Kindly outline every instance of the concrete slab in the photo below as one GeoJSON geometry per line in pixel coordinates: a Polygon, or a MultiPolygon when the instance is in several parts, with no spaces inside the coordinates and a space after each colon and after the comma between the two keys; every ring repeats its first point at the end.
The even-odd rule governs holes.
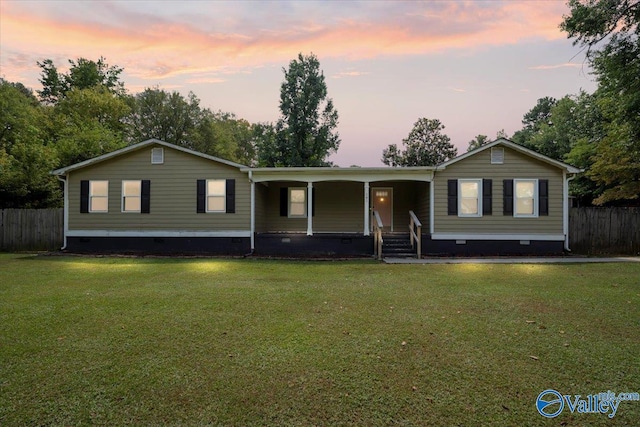
{"type": "Polygon", "coordinates": [[[640,263],[640,257],[487,257],[465,258],[437,258],[432,258],[415,259],[407,258],[384,258],[384,262],[390,264],[547,264],[570,263],[607,263],[636,262],[640,263]]]}

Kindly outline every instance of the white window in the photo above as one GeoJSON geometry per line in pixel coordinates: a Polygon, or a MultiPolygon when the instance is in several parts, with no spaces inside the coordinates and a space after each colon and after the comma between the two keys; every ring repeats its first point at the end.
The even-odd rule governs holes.
{"type": "Polygon", "coordinates": [[[152,148],[151,153],[151,163],[154,164],[163,164],[164,160],[164,153],[163,148],[159,147],[161,148],[152,148]]]}
{"type": "Polygon", "coordinates": [[[491,150],[491,164],[503,164],[504,162],[504,148],[500,147],[492,147],[491,150]]]}
{"type": "Polygon", "coordinates": [[[141,212],[141,180],[122,180],[122,212],[141,212]]]}
{"type": "Polygon", "coordinates": [[[307,217],[307,211],[306,188],[289,188],[289,217],[307,217]]]}
{"type": "Polygon", "coordinates": [[[108,181],[104,180],[105,181],[89,181],[89,212],[108,212],[108,181]]]}
{"type": "Polygon", "coordinates": [[[533,179],[521,180],[516,179],[514,182],[514,217],[538,217],[538,209],[537,180],[533,179]]]}
{"type": "Polygon", "coordinates": [[[226,212],[226,180],[222,179],[223,180],[207,180],[207,184],[206,203],[206,212],[226,212]]]}
{"type": "Polygon", "coordinates": [[[464,217],[478,217],[482,216],[482,198],[480,197],[482,193],[482,179],[461,179],[457,181],[459,186],[458,190],[459,216],[464,217]]]}

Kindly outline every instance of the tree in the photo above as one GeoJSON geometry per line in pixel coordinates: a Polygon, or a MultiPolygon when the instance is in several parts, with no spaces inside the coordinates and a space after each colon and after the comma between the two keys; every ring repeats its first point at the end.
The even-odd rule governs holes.
{"type": "Polygon", "coordinates": [[[72,88],[54,107],[50,127],[50,136],[57,149],[61,165],[65,166],[89,159],[125,147],[127,127],[125,121],[130,112],[130,108],[125,100],[115,95],[102,85],[83,89],[72,88]]]}
{"type": "Polygon", "coordinates": [[[97,62],[83,58],[78,58],[77,61],[69,60],[70,68],[68,74],[60,73],[51,59],[46,59],[37,63],[41,70],[41,76],[40,81],[43,87],[38,93],[42,101],[49,104],[55,104],[65,97],[68,92],[72,89],[85,89],[97,86],[103,86],[113,93],[120,96],[125,94],[124,84],[120,79],[120,75],[124,69],[116,66],[109,66],[104,57],[100,57],[97,62]]]}
{"type": "Polygon", "coordinates": [[[297,59],[290,62],[288,70],[283,68],[285,79],[281,85],[280,104],[281,117],[274,128],[275,138],[268,131],[265,135],[267,139],[258,141],[259,161],[262,166],[325,166],[329,164],[326,160],[328,155],[337,151],[340,143],[339,134],[335,132],[338,122],[338,114],[331,99],[327,97],[327,87],[317,57],[312,54],[305,56],[300,53],[297,59]]]}
{"type": "Polygon", "coordinates": [[[199,104],[200,100],[191,91],[185,99],[178,91],[169,92],[156,87],[146,89],[134,96],[132,112],[129,118],[131,128],[130,137],[133,143],[148,139],[155,138],[174,144],[193,149],[191,140],[196,131],[196,127],[200,124],[202,117],[202,111],[199,104]]]}
{"type": "Polygon", "coordinates": [[[488,136],[480,134],[475,137],[475,138],[470,141],[469,140],[467,152],[474,150],[490,142],[488,136]]]}
{"type": "Polygon", "coordinates": [[[43,107],[33,101],[33,95],[23,90],[24,86],[0,80],[0,208],[42,208],[59,206],[61,202],[60,191],[57,180],[48,173],[56,166],[58,161],[56,150],[45,143],[47,134],[44,128],[45,114],[43,107]]]}
{"type": "Polygon", "coordinates": [[[233,113],[219,111],[214,113],[207,109],[202,111],[202,119],[197,127],[192,141],[193,149],[197,151],[229,160],[246,165],[253,165],[255,162],[255,151],[253,126],[246,120],[237,118],[233,113]]]}
{"type": "Polygon", "coordinates": [[[396,144],[391,144],[383,152],[382,161],[385,165],[394,166],[431,166],[436,165],[456,156],[457,150],[450,141],[449,137],[441,132],[445,128],[438,119],[433,120],[425,118],[420,118],[415,124],[408,137],[403,140],[404,150],[399,150],[396,144]]]}
{"type": "Polygon", "coordinates": [[[587,49],[587,57],[593,68],[599,84],[597,94],[602,113],[606,123],[604,128],[605,134],[599,142],[595,153],[592,157],[593,163],[589,176],[598,183],[606,187],[604,191],[594,202],[600,204],[622,200],[639,199],[640,192],[640,78],[640,0],[592,0],[586,1],[570,0],[568,4],[570,9],[570,14],[564,18],[561,28],[568,33],[569,38],[575,38],[574,43],[587,49]]]}

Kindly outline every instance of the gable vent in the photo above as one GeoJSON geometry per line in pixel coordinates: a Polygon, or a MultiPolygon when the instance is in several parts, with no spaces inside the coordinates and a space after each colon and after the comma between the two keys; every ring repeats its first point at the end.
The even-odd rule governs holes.
{"type": "Polygon", "coordinates": [[[151,163],[154,164],[163,164],[164,162],[164,152],[163,148],[153,148],[151,152],[151,163]]]}
{"type": "Polygon", "coordinates": [[[503,164],[504,162],[504,148],[500,147],[494,147],[492,148],[491,149],[491,164],[503,164]]]}

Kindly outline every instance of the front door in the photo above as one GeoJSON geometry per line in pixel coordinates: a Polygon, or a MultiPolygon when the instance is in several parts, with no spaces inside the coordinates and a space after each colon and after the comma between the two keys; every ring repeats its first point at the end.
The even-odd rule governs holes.
{"type": "MultiPolygon", "coordinates": [[[[378,212],[379,214],[385,231],[393,231],[393,188],[372,188],[372,209],[378,212]]],[[[375,220],[375,218],[372,218],[372,225],[375,220]]]]}

